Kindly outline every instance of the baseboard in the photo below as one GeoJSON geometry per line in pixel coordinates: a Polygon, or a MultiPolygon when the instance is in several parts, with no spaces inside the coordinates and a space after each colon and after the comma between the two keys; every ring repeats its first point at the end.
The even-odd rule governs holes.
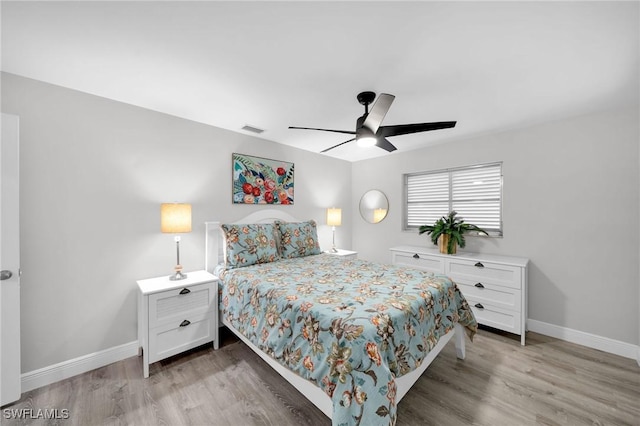
{"type": "Polygon", "coordinates": [[[44,386],[96,369],[127,358],[138,355],[138,340],[122,345],[106,349],[102,351],[86,355],[33,371],[22,374],[21,379],[22,393],[44,386]]]}
{"type": "Polygon", "coordinates": [[[635,345],[584,332],[563,327],[535,320],[527,319],[528,330],[531,331],[588,347],[632,359],[636,359],[640,366],[640,347],[635,345]]]}

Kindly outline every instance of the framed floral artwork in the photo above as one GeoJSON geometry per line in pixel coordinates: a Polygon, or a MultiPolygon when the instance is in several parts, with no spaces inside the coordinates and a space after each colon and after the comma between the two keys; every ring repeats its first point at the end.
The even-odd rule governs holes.
{"type": "Polygon", "coordinates": [[[251,156],[243,154],[232,153],[233,204],[278,204],[289,205],[294,203],[294,163],[251,156]]]}

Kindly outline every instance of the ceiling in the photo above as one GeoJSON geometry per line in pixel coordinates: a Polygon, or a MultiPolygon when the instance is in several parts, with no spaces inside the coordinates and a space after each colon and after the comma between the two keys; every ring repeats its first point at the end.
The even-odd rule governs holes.
{"type": "Polygon", "coordinates": [[[361,2],[223,2],[219,1],[67,2],[2,1],[2,71],[13,73],[246,134],[241,128],[246,125],[265,129],[260,138],[316,152],[348,139],[350,135],[287,129],[292,126],[355,130],[355,121],[364,111],[355,96],[365,89],[397,96],[382,125],[458,120],[456,128],[389,138],[399,148],[392,154],[377,148],[362,148],[351,142],[325,154],[350,161],[389,155],[468,137],[609,109],[639,106],[639,2],[361,2]]]}

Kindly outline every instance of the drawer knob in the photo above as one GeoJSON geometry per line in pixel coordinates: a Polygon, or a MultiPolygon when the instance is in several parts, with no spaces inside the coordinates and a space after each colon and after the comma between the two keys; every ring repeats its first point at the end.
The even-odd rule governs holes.
{"type": "Polygon", "coordinates": [[[189,320],[184,320],[180,325],[180,327],[185,327],[191,324],[189,320]]]}
{"type": "Polygon", "coordinates": [[[480,262],[476,262],[474,266],[480,268],[484,268],[484,265],[480,262]]]}
{"type": "Polygon", "coordinates": [[[187,294],[191,292],[188,288],[183,288],[180,292],[181,293],[178,293],[182,295],[187,294]]]}
{"type": "Polygon", "coordinates": [[[484,306],[480,303],[476,303],[474,306],[479,309],[484,309],[484,306]]]}
{"type": "Polygon", "coordinates": [[[481,283],[479,282],[475,284],[475,287],[480,288],[484,288],[484,285],[481,283]]]}

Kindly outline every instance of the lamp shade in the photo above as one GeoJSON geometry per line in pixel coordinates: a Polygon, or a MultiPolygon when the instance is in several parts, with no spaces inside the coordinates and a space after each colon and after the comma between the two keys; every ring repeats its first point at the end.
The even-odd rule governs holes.
{"type": "Polygon", "coordinates": [[[191,232],[192,228],[191,209],[191,204],[167,203],[163,203],[161,206],[161,232],[166,233],[186,233],[191,232]]]}
{"type": "Polygon", "coordinates": [[[341,209],[339,208],[331,208],[327,209],[327,225],[332,226],[340,226],[341,224],[341,209]]]}

